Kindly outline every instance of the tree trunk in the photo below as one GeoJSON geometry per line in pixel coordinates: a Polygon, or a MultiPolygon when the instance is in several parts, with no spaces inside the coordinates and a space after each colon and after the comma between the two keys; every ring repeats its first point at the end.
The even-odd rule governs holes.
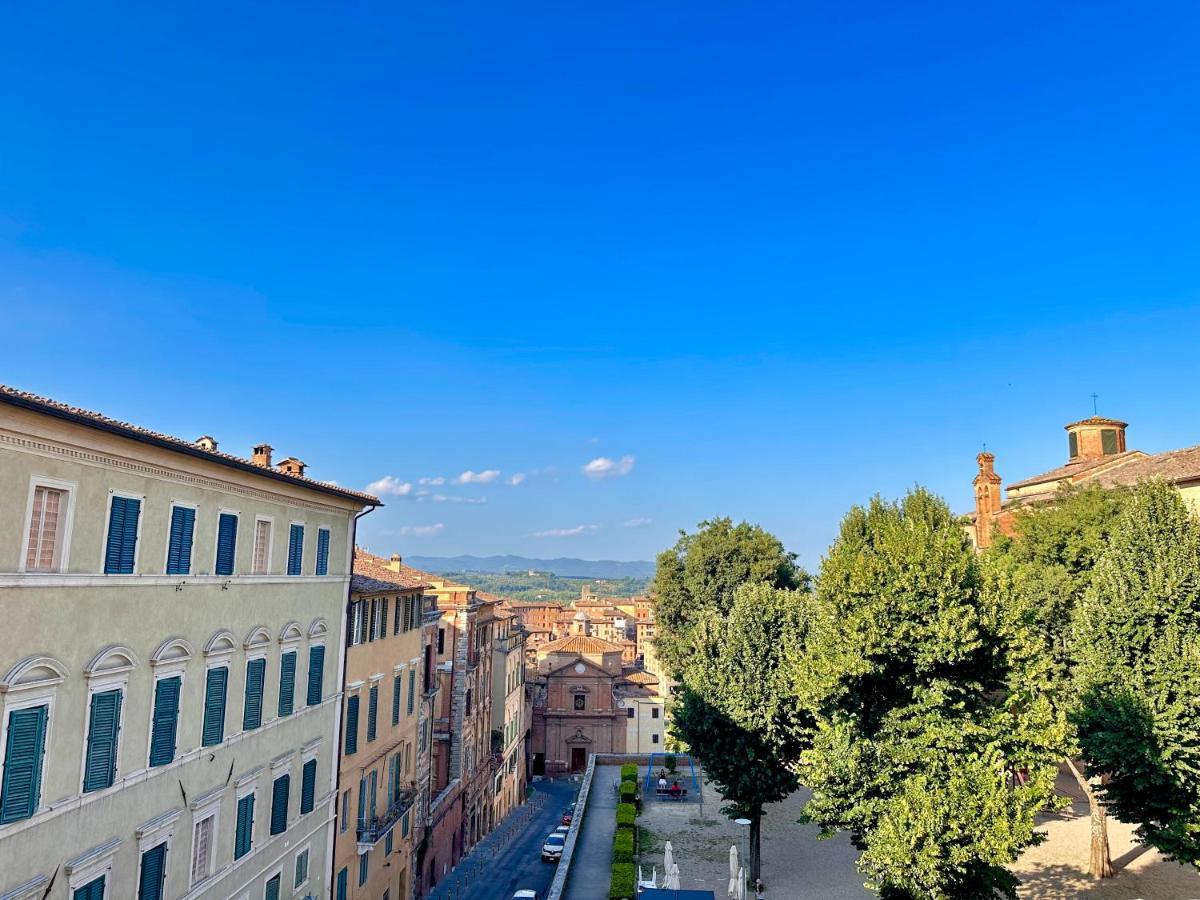
{"type": "Polygon", "coordinates": [[[1107,813],[1091,785],[1073,761],[1068,757],[1066,763],[1085,794],[1089,803],[1091,840],[1090,845],[1089,873],[1092,877],[1101,879],[1113,877],[1114,871],[1111,860],[1107,831],[1107,813]]]}
{"type": "Polygon", "coordinates": [[[750,815],[750,842],[749,879],[752,886],[761,876],[761,812],[750,815]]]}

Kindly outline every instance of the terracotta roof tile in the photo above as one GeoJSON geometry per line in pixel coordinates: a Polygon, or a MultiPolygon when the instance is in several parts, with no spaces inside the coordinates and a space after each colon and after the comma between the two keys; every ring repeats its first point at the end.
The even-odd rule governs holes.
{"type": "Polygon", "coordinates": [[[567,637],[545,643],[539,647],[539,652],[576,653],[591,653],[620,652],[621,648],[617,645],[601,639],[584,635],[572,635],[567,637]]]}
{"type": "Polygon", "coordinates": [[[1096,459],[1081,461],[1067,464],[1029,478],[1007,485],[1007,489],[1017,489],[1046,482],[1053,482],[1069,479],[1073,481],[1085,480],[1080,477],[1099,469],[1120,466],[1129,461],[1145,457],[1144,453],[1135,450],[1096,459]]]}
{"type": "Polygon", "coordinates": [[[427,589],[431,587],[428,574],[402,564],[399,572],[389,567],[389,561],[356,547],[354,554],[353,575],[392,585],[381,590],[400,590],[427,589]]]}

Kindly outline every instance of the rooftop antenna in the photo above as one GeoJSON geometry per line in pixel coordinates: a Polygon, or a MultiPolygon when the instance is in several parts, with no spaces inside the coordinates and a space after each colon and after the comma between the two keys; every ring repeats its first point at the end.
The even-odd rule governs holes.
{"type": "Polygon", "coordinates": [[[1098,416],[1098,410],[1097,406],[1098,394],[1094,393],[1090,395],[1093,400],[1093,410],[1094,416],[1098,416]]]}

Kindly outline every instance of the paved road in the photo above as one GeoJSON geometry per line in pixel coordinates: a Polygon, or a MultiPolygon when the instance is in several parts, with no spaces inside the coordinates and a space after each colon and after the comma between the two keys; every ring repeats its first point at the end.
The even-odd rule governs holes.
{"type": "Polygon", "coordinates": [[[510,900],[516,890],[525,888],[537,890],[543,897],[556,871],[555,864],[542,862],[540,856],[541,847],[547,834],[560,823],[562,810],[575,796],[579,785],[567,780],[535,782],[533,797],[525,805],[511,814],[466,856],[451,873],[440,882],[431,896],[431,900],[510,900]]]}
{"type": "Polygon", "coordinates": [[[612,846],[616,828],[615,813],[618,798],[616,790],[620,773],[619,767],[614,765],[597,765],[594,770],[593,780],[588,797],[587,808],[574,853],[566,889],[564,893],[565,900],[607,900],[611,881],[612,846]]]}

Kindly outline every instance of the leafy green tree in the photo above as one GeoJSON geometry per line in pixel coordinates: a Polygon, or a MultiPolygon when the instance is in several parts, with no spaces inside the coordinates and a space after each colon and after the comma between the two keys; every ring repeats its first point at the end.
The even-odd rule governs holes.
{"type": "Polygon", "coordinates": [[[1030,607],[1006,600],[1004,573],[985,571],[944,502],[919,488],[897,503],[875,500],[848,513],[820,573],[804,651],[796,660],[800,698],[816,719],[811,749],[805,753],[803,779],[814,791],[805,815],[828,831],[848,831],[863,852],[860,865],[882,897],[969,900],[1015,895],[1016,879],[1005,868],[1024,847],[1036,842],[1035,815],[1051,801],[1055,758],[1064,733],[1052,703],[1038,688],[1037,673],[1048,664],[1030,607]]]}
{"type": "Polygon", "coordinates": [[[706,610],[726,611],[732,603],[735,591],[741,584],[761,581],[780,588],[799,588],[807,585],[808,577],[795,563],[795,554],[786,551],[778,539],[758,526],[743,522],[735,526],[730,518],[717,518],[700,523],[694,535],[682,532],[674,547],[659,554],[653,587],[658,636],[655,649],[671,675],[678,679],[690,650],[689,635],[692,627],[706,610]]]}
{"type": "MultiPolygon", "coordinates": [[[[1004,602],[1018,604],[1033,611],[1041,639],[1053,663],[1038,682],[1047,685],[1061,716],[1070,719],[1083,698],[1071,685],[1074,662],[1072,637],[1074,616],[1128,497],[1128,491],[1091,485],[1083,488],[1063,486],[1051,503],[1023,508],[1014,515],[1014,536],[999,539],[985,558],[998,577],[993,583],[1008,591],[1004,602]]],[[[1078,755],[1077,742],[1070,736],[1065,761],[1089,801],[1091,824],[1089,870],[1092,877],[1103,878],[1114,875],[1107,835],[1107,814],[1094,782],[1089,780],[1073,757],[1078,755]]]]}
{"type": "Polygon", "coordinates": [[[1177,490],[1161,482],[1150,482],[1135,489],[1100,561],[1075,616],[1076,683],[1083,700],[1074,714],[1079,742],[1090,774],[1103,775],[1102,798],[1123,821],[1136,822],[1140,839],[1178,861],[1200,865],[1200,526],[1177,490]]]}
{"type": "Polygon", "coordinates": [[[794,701],[790,677],[795,656],[804,641],[807,594],[798,591],[782,590],[761,582],[743,585],[735,591],[733,601],[725,614],[707,609],[692,630],[692,647],[684,672],[681,693],[673,714],[673,730],[703,763],[704,776],[714,783],[727,805],[723,809],[728,815],[750,819],[750,877],[757,880],[761,871],[761,821],[767,805],[782,800],[799,787],[792,765],[799,755],[807,724],[794,701]]]}

